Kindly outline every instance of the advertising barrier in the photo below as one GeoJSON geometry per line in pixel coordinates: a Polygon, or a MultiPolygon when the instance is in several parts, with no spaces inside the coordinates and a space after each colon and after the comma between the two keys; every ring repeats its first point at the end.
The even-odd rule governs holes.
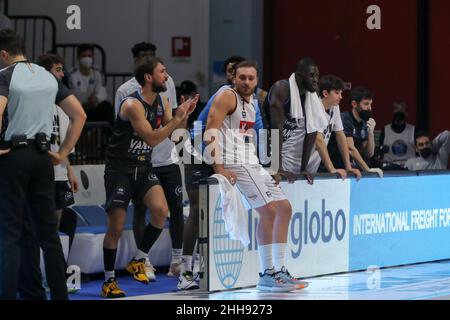
{"type": "Polygon", "coordinates": [[[447,244],[450,240],[450,175],[433,175],[429,176],[386,178],[382,179],[363,179],[357,183],[353,180],[351,184],[350,217],[350,249],[349,262],[350,270],[361,270],[373,265],[383,267],[446,259],[450,258],[450,248],[447,244]]]}
{"type": "MultiPolygon", "coordinates": [[[[303,181],[296,181],[293,185],[282,181],[281,186],[291,203],[293,211],[289,227],[286,255],[286,265],[293,276],[308,277],[362,270],[375,266],[384,267],[439,260],[450,258],[450,249],[445,244],[450,242],[450,175],[443,175],[390,177],[380,178],[364,178],[359,181],[352,179],[345,180],[335,179],[316,180],[312,186],[303,181]]],[[[219,186],[215,179],[209,179],[207,183],[200,186],[200,246],[204,261],[204,272],[200,286],[207,291],[216,291],[253,286],[257,284],[259,268],[256,234],[259,216],[255,210],[250,210],[247,202],[243,197],[244,203],[247,207],[247,219],[250,244],[244,247],[240,242],[229,239],[222,216],[221,200],[219,186]]]]}

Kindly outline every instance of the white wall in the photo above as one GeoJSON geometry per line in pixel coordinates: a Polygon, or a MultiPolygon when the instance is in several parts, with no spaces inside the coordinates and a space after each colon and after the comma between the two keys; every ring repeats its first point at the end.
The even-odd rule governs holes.
{"type": "MultiPolygon", "coordinates": [[[[248,59],[257,61],[259,65],[259,77],[262,82],[263,77],[262,70],[263,56],[262,58],[263,45],[262,38],[263,23],[263,2],[259,0],[211,0],[210,5],[210,45],[211,49],[210,56],[210,62],[211,66],[215,64],[221,66],[226,59],[231,56],[236,55],[242,56],[248,59]]],[[[211,67],[211,90],[213,91],[223,84],[225,79],[221,70],[219,74],[211,67]]]]}
{"type": "Polygon", "coordinates": [[[163,58],[170,73],[177,84],[186,79],[193,80],[199,87],[200,92],[205,98],[207,93],[209,64],[209,0],[202,0],[107,0],[14,0],[9,2],[9,15],[48,15],[55,21],[57,30],[57,43],[80,43],[84,42],[97,43],[105,49],[107,56],[106,72],[130,72],[133,63],[130,49],[134,43],[145,41],[153,42],[158,48],[157,55],[163,58]],[[176,63],[171,57],[171,36],[192,36],[192,57],[190,63],[176,63]],[[81,7],[81,30],[68,30],[66,26],[67,15],[66,10],[68,6],[74,4],[81,7]]]}
{"type": "Polygon", "coordinates": [[[36,0],[32,1],[26,0],[15,0],[9,2],[9,15],[48,15],[56,22],[57,36],[56,42],[61,43],[75,43],[90,42],[99,44],[104,48],[107,54],[107,62],[106,71],[111,72],[128,72],[132,65],[130,48],[134,43],[149,39],[148,17],[149,5],[147,0],[133,0],[129,1],[113,0],[36,0]],[[67,6],[77,4],[81,9],[81,30],[67,30],[66,21],[68,17],[66,13],[67,6]]]}
{"type": "MultiPolygon", "coordinates": [[[[207,100],[210,88],[212,92],[217,83],[213,83],[213,63],[219,63],[231,55],[241,55],[258,61],[260,65],[260,77],[262,81],[262,0],[91,0],[9,0],[9,15],[48,15],[55,21],[57,28],[57,43],[76,43],[89,42],[98,44],[105,49],[107,56],[106,72],[130,72],[133,64],[130,49],[136,42],[147,41],[153,42],[158,48],[157,53],[164,60],[169,72],[178,85],[184,80],[193,80],[197,85],[203,101],[207,100]],[[190,36],[192,46],[191,59],[187,62],[180,62],[171,57],[171,39],[175,36],[190,36]],[[81,7],[81,30],[68,30],[66,26],[66,8],[73,3],[81,7]]],[[[219,81],[224,81],[219,74],[219,81]]]]}
{"type": "Polygon", "coordinates": [[[210,45],[209,38],[209,0],[152,0],[150,7],[150,38],[158,47],[158,53],[163,59],[169,71],[177,84],[185,80],[191,80],[196,83],[203,100],[207,100],[209,80],[209,49],[210,45]],[[191,37],[191,57],[190,62],[176,62],[176,59],[171,57],[171,45],[173,36],[191,37]]]}

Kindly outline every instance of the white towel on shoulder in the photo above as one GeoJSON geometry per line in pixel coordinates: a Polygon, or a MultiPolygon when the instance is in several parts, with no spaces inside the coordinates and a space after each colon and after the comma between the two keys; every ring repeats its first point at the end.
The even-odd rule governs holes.
{"type": "Polygon", "coordinates": [[[232,185],[227,178],[219,174],[211,175],[211,178],[215,178],[219,181],[223,219],[225,223],[225,228],[228,233],[231,240],[238,240],[246,247],[250,242],[248,231],[248,216],[247,211],[242,202],[241,194],[236,186],[232,185]]]}
{"type": "MultiPolygon", "coordinates": [[[[307,133],[312,133],[321,130],[325,129],[328,124],[323,106],[316,92],[311,92],[307,91],[306,94],[305,101],[306,125],[307,133]]],[[[298,87],[295,77],[295,73],[289,78],[290,94],[290,105],[291,107],[290,112],[293,119],[299,120],[305,117],[303,113],[302,104],[298,87]]]]}

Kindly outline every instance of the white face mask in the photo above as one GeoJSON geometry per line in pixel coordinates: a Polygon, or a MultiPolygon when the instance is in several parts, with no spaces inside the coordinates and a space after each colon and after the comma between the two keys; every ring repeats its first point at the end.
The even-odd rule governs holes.
{"type": "Polygon", "coordinates": [[[91,68],[93,63],[93,58],[89,57],[84,57],[80,59],[80,65],[83,67],[87,68],[91,68]]]}

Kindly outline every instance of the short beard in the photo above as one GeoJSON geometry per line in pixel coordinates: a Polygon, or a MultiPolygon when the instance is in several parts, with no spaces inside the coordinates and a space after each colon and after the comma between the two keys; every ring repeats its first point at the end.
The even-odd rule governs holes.
{"type": "Polygon", "coordinates": [[[156,93],[159,93],[164,92],[168,89],[167,88],[164,84],[158,84],[154,82],[152,84],[153,91],[156,93]]]}
{"type": "Polygon", "coordinates": [[[235,86],[235,90],[239,95],[244,96],[248,96],[246,95],[250,96],[253,95],[254,91],[255,90],[247,90],[249,91],[248,94],[244,92],[246,90],[239,90],[237,86],[235,86]]]}

